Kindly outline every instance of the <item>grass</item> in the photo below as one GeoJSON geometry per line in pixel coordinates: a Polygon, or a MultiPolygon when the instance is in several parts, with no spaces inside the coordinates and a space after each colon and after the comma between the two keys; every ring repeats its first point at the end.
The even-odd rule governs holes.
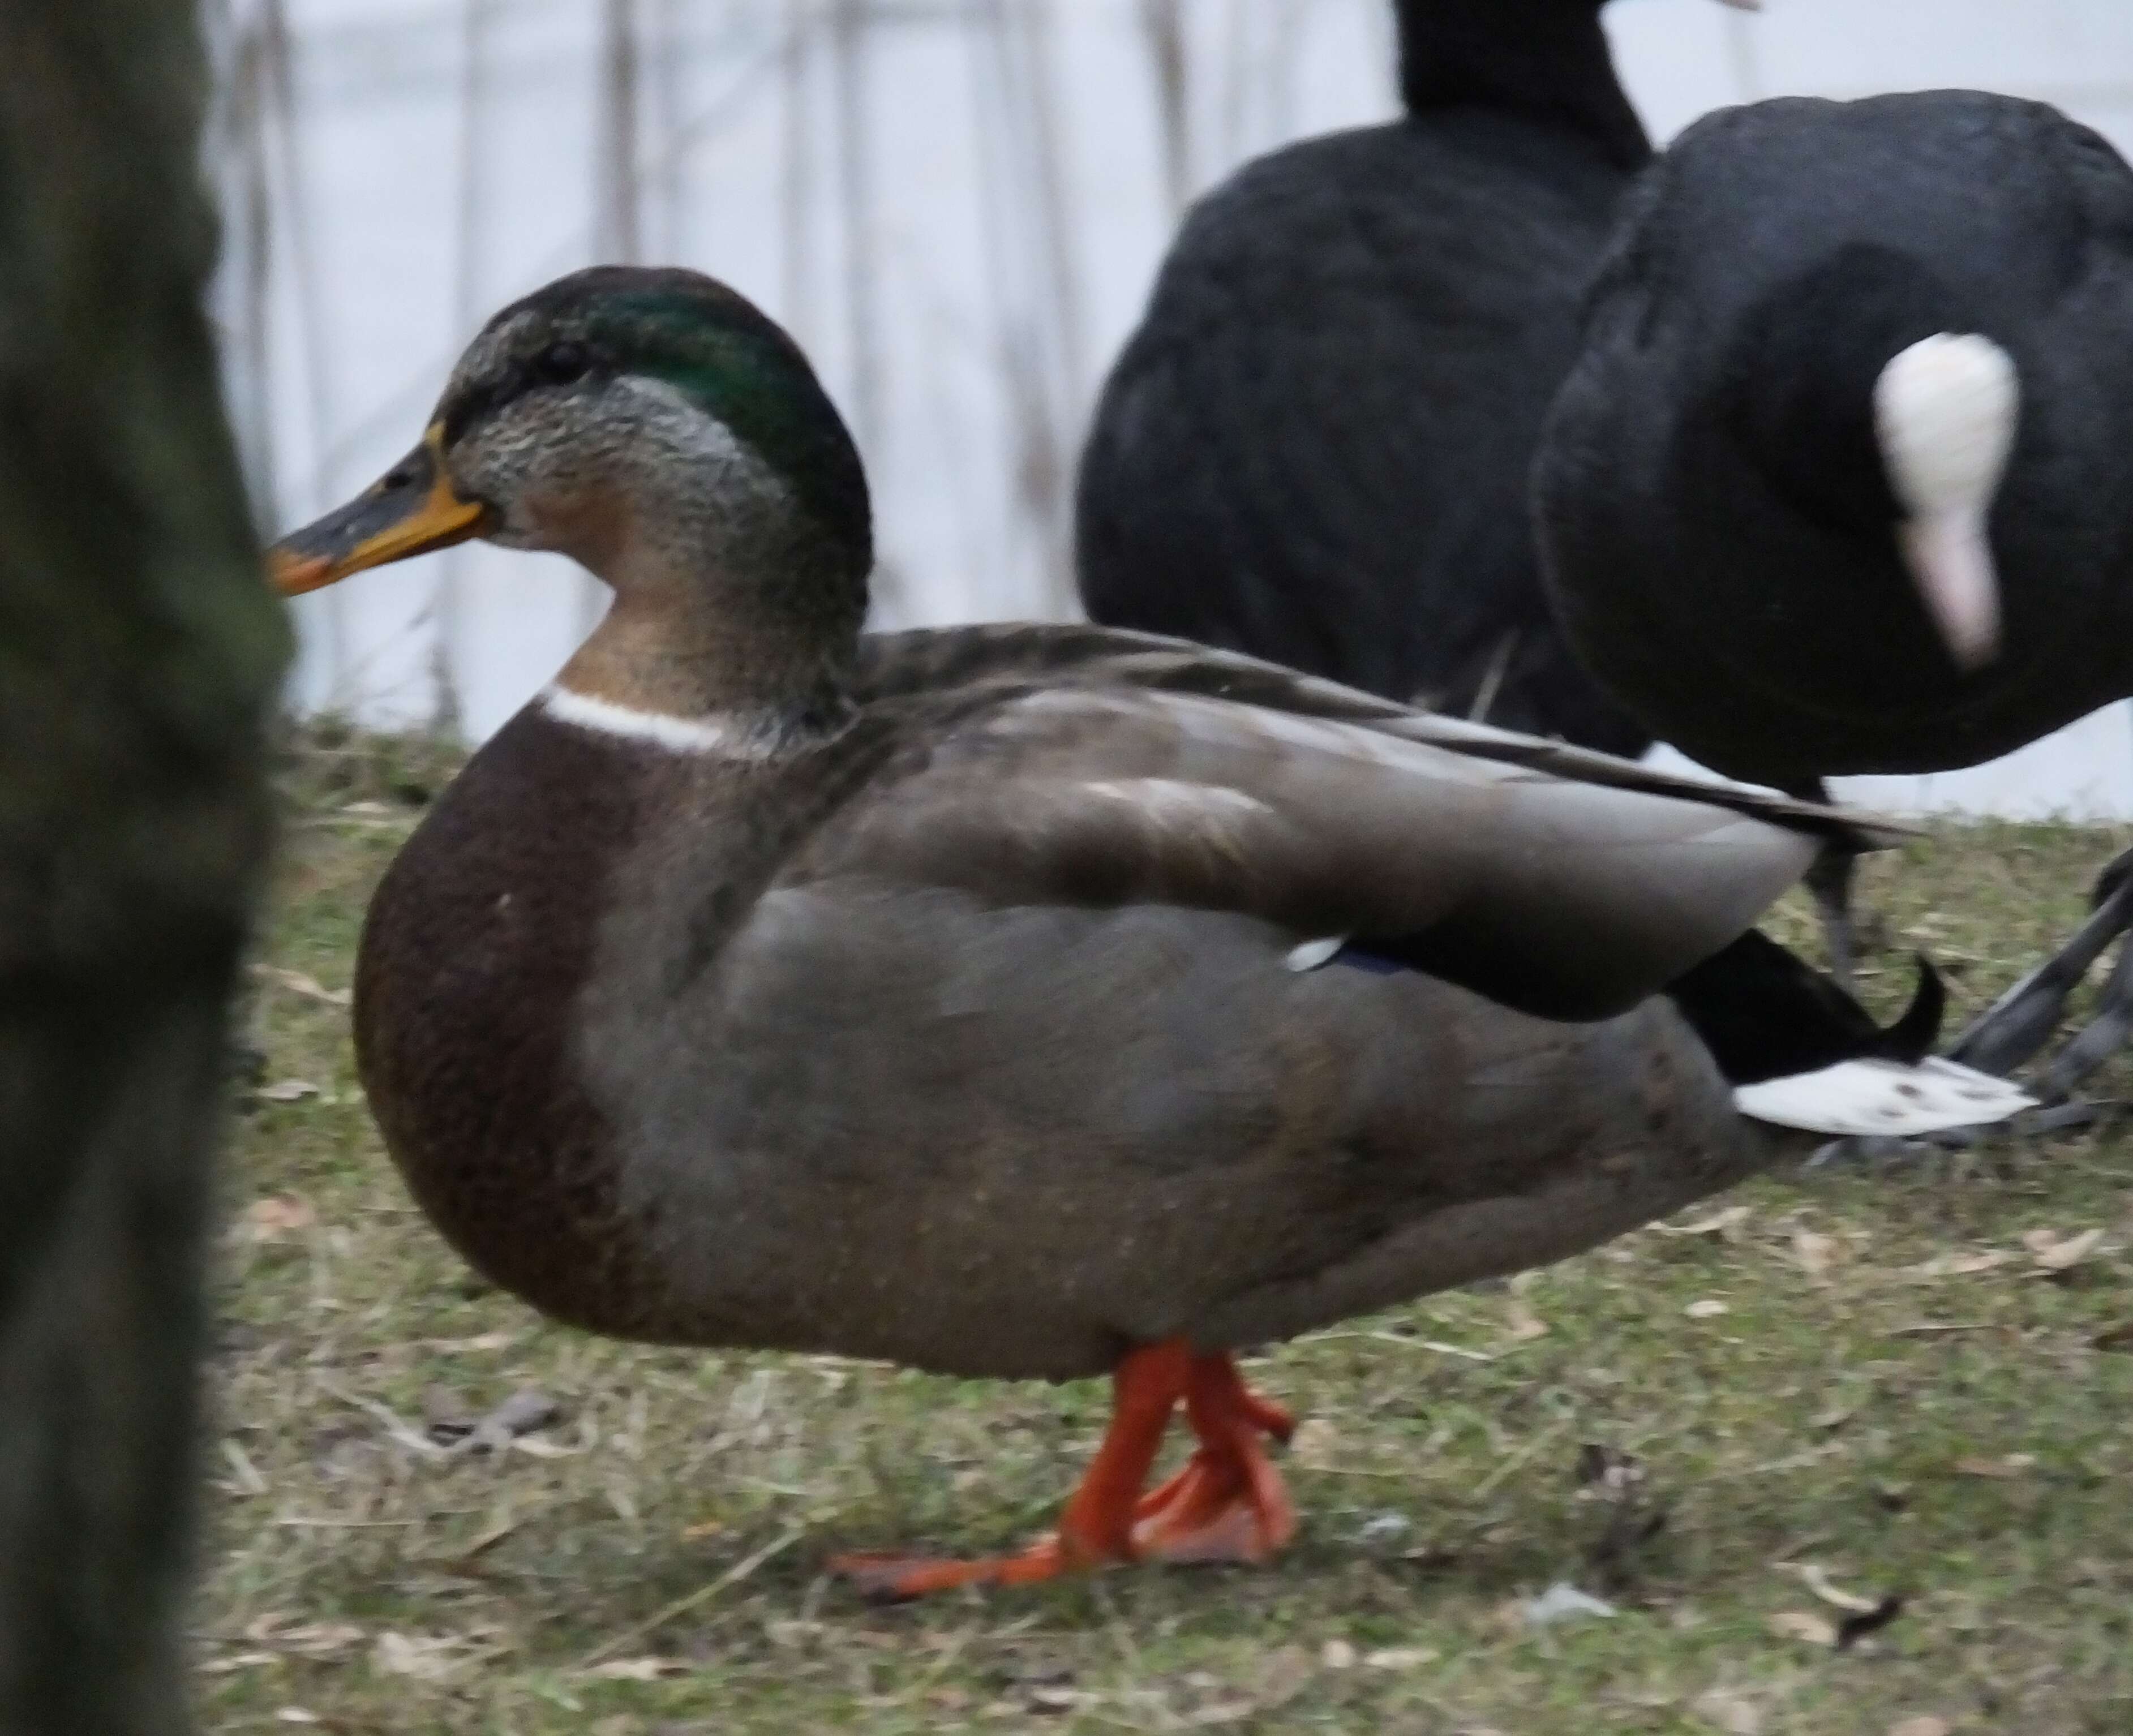
{"type": "MultiPolygon", "coordinates": [[[[444,769],[434,753],[338,738],[291,764],[291,816],[251,1013],[267,1081],[238,1118],[227,1173],[205,1584],[196,1609],[203,1722],[209,1729],[657,1736],[820,1732],[1302,1730],[1563,1736],[1614,1733],[2124,1732],[2133,1728],[2133,1141],[2123,1129],[1930,1160],[1892,1174],[1781,1174],[1550,1271],[1350,1323],[1254,1361],[1250,1377],[1307,1420],[1285,1464],[1306,1529],[1271,1569],[1125,1571],[1020,1592],[871,1608],[821,1575],[831,1551],[907,1544],[972,1552],[1003,1547],[1046,1522],[1103,1424],[1100,1387],[963,1384],[836,1359],[640,1349],[553,1329],[460,1267],[402,1191],[362,1104],[341,1005],[366,896],[444,769]],[[429,1440],[524,1388],[556,1400],[562,1416],[502,1451],[442,1450],[429,1440]],[[1906,1598],[1897,1618],[1842,1652],[1808,1567],[1841,1593],[1906,1598]],[[1522,1604],[1558,1580],[1611,1601],[1615,1617],[1534,1628],[1522,1604]],[[2050,1251],[2093,1229],[2082,1259],[2053,1273],[2050,1251]]],[[[1867,864],[1861,894],[1897,947],[1932,950],[1967,1017],[2079,918],[2088,878],[2128,838],[2060,827],[1954,830],[1867,864]]],[[[1901,953],[1875,957],[1869,996],[1890,1009],[1909,987],[1901,953]]],[[[1813,941],[1803,906],[1776,916],[1784,939],[1813,941]]],[[[2097,1086],[2133,1095],[2121,1061],[2097,1086]]]]}

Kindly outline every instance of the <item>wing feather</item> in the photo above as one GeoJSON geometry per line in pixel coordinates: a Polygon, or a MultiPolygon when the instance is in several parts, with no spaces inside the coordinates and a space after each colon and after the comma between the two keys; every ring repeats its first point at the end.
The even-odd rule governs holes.
{"type": "Polygon", "coordinates": [[[1921,834],[1922,828],[1866,810],[1805,802],[1764,787],[1677,773],[1555,740],[1529,736],[1404,705],[1257,659],[1158,635],[1086,625],[1011,623],[869,635],[863,647],[859,690],[860,700],[896,697],[948,685],[1026,683],[1039,676],[1062,685],[1201,695],[1280,714],[1333,722],[1527,770],[1536,775],[1717,805],[1869,850],[1893,847],[1921,834]]]}
{"type": "MultiPolygon", "coordinates": [[[[1390,707],[1359,719],[1325,715],[1348,691],[1331,685],[1318,712],[1114,677],[1100,658],[1104,677],[1003,689],[998,704],[966,709],[921,769],[848,810],[816,866],[961,889],[997,902],[1163,902],[1256,915],[1302,939],[1332,934],[1397,943],[1439,974],[1521,1009],[1561,1017],[1600,1017],[1632,1005],[1739,935],[1813,858],[1823,828],[1792,823],[1784,807],[1717,799],[1700,783],[1655,776],[1651,786],[1560,775],[1521,738],[1464,724],[1436,739],[1436,720],[1390,707]]],[[[1240,672],[1264,685],[1259,665],[1240,672]]]]}

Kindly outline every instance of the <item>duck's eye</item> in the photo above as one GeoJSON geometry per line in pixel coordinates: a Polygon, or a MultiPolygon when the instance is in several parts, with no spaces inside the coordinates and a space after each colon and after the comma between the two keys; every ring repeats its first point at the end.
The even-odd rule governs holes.
{"type": "Polygon", "coordinates": [[[570,383],[584,376],[591,363],[586,347],[574,340],[564,339],[551,344],[533,358],[530,367],[536,377],[546,384],[561,385],[570,383]]]}

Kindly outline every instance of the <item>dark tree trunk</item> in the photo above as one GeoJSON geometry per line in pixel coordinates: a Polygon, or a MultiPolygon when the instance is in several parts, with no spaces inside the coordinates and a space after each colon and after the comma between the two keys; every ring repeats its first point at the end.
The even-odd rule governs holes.
{"type": "Polygon", "coordinates": [[[200,302],[214,235],[195,163],[205,77],[191,0],[0,0],[0,1734],[176,1733],[189,1727],[181,1621],[192,1520],[205,1201],[233,978],[267,835],[262,727],[286,647],[251,536],[200,302]]]}

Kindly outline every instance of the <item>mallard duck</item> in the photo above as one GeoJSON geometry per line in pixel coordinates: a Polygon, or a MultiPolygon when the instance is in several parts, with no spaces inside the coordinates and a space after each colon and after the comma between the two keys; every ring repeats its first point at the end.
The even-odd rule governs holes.
{"type": "Polygon", "coordinates": [[[1301,140],[1246,164],[1192,206],[1164,259],[1140,325],[1115,362],[1094,412],[1079,471],[1076,550],[1081,595],[1093,619],[1240,650],[1370,690],[1630,756],[1650,745],[1649,729],[1590,677],[1566,647],[1542,593],[1527,502],[1528,476],[1542,419],[1576,352],[1579,301],[1626,186],[1653,154],[1643,127],[1617,78],[1601,22],[1604,0],[1394,0],[1402,116],[1392,123],[1301,140]]]}
{"type": "Polygon", "coordinates": [[[1890,1034],[1748,928],[1845,816],[1409,710],[1245,659],[1147,636],[1076,627],[985,628],[864,638],[870,512],[859,456],[802,354],[775,325],[729,288],[681,270],[603,267],[567,276],[495,315],[456,366],[421,445],[363,497],[277,546],[273,570],[290,594],[470,536],[572,555],[613,588],[613,610],[547,688],[474,754],[390,865],[368,913],[354,983],[360,1075],[388,1148],[431,1219],[476,1268],[560,1321],[636,1339],[844,1353],[967,1377],[1115,1378],[1110,1430],[1054,1534],[1023,1553],[973,1561],[858,1557],[841,1564],[869,1588],[903,1594],[1129,1559],[1264,1559],[1290,1538],[1296,1518],[1264,1446],[1290,1420],[1239,1379],[1231,1351],[1448,1286],[1562,1258],[1753,1172],[1768,1150],[1736,1113],[1728,1081],[1926,1046],[1933,997],[1890,1034]],[[1168,1422],[1182,1403],[1198,1447],[1177,1477],[1145,1491],[1168,1422]]]}

